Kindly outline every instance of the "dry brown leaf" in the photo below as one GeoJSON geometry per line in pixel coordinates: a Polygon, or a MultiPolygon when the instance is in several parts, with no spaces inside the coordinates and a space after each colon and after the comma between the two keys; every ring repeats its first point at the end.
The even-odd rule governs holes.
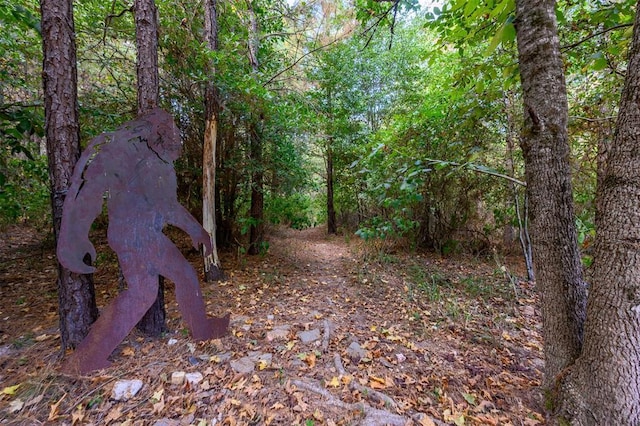
{"type": "Polygon", "coordinates": [[[135,356],[135,350],[130,346],[126,346],[122,351],[122,355],[125,356],[135,356]]]}
{"type": "Polygon", "coordinates": [[[425,415],[420,419],[419,424],[422,426],[436,426],[432,419],[429,417],[425,415]]]}
{"type": "Polygon", "coordinates": [[[307,355],[304,359],[305,362],[312,368],[315,366],[316,362],[316,356],[314,352],[307,354],[307,355]]]}
{"type": "Polygon", "coordinates": [[[82,405],[78,405],[78,407],[72,413],[72,426],[76,424],[76,422],[81,422],[84,420],[85,414],[84,410],[82,405]]]}
{"type": "Polygon", "coordinates": [[[65,393],[58,401],[50,406],[50,410],[48,418],[48,421],[52,421],[58,418],[58,409],[63,400],[66,398],[67,394],[65,393]]]}
{"type": "Polygon", "coordinates": [[[387,381],[383,378],[378,377],[374,376],[370,376],[369,379],[369,386],[373,389],[384,389],[387,387],[386,382],[387,381]]]}
{"type": "Polygon", "coordinates": [[[279,402],[275,402],[270,408],[272,410],[278,410],[284,408],[285,406],[279,402]]]}
{"type": "Polygon", "coordinates": [[[122,410],[120,406],[119,405],[110,410],[110,411],[105,418],[104,422],[107,424],[118,419],[122,414],[122,410]]]}

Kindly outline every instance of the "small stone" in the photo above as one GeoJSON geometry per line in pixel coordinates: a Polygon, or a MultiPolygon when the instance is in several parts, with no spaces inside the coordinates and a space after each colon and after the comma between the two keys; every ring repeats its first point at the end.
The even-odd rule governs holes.
{"type": "Polygon", "coordinates": [[[265,353],[254,351],[255,352],[250,352],[247,357],[252,361],[255,363],[259,363],[261,362],[265,364],[264,366],[268,366],[271,365],[273,356],[271,353],[265,353]]]}
{"type": "Polygon", "coordinates": [[[398,363],[403,363],[407,359],[405,355],[401,353],[399,353],[395,354],[398,363]]]}
{"type": "Polygon", "coordinates": [[[298,332],[297,334],[298,338],[303,342],[301,343],[307,344],[316,341],[320,339],[320,330],[318,329],[313,329],[311,330],[298,332]]]}
{"type": "Polygon", "coordinates": [[[244,323],[250,319],[248,316],[241,315],[239,316],[233,316],[230,321],[230,324],[235,325],[242,323],[244,323]]]}
{"type": "Polygon", "coordinates": [[[174,338],[170,338],[172,339],[169,339],[167,343],[169,345],[167,346],[171,346],[174,345],[178,343],[178,340],[174,338]]]}
{"type": "Polygon", "coordinates": [[[220,353],[216,355],[219,361],[217,362],[222,363],[229,361],[230,360],[232,356],[231,352],[223,352],[225,353],[220,353]]]}
{"type": "Polygon", "coordinates": [[[380,359],[379,357],[379,362],[384,366],[387,368],[393,368],[394,366],[393,364],[389,362],[386,358],[382,357],[380,359]]]}
{"type": "Polygon", "coordinates": [[[269,314],[268,316],[267,314],[267,320],[272,321],[274,320],[275,316],[273,314],[269,314]]]}
{"type": "Polygon", "coordinates": [[[179,426],[180,422],[176,420],[165,418],[157,420],[154,424],[153,422],[153,426],[179,426]]]}
{"type": "Polygon", "coordinates": [[[189,373],[185,374],[184,379],[191,385],[197,384],[201,382],[203,379],[203,375],[199,372],[192,372],[194,373],[189,373]]]}
{"type": "Polygon", "coordinates": [[[356,361],[360,361],[361,359],[366,357],[366,351],[361,347],[357,341],[355,341],[351,343],[347,349],[347,354],[352,360],[356,361]]]}
{"type": "Polygon", "coordinates": [[[136,379],[132,380],[125,380],[117,381],[114,385],[112,391],[111,398],[118,401],[125,401],[135,396],[139,392],[143,385],[143,381],[136,379]]]}
{"type": "Polygon", "coordinates": [[[243,374],[247,374],[253,372],[255,367],[255,363],[248,357],[244,357],[237,360],[230,361],[230,366],[236,373],[243,374]]]}
{"type": "Polygon", "coordinates": [[[171,384],[174,385],[180,385],[184,382],[186,373],[183,371],[177,371],[172,373],[171,378],[171,384]]]}
{"type": "Polygon", "coordinates": [[[266,337],[267,341],[280,340],[287,340],[291,326],[287,325],[280,325],[282,326],[277,326],[272,330],[271,330],[266,333],[266,337]]]}

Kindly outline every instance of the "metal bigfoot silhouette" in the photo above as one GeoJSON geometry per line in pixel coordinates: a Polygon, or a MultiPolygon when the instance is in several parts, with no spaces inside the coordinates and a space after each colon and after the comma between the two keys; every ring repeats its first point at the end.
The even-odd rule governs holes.
{"type": "Polygon", "coordinates": [[[173,163],[181,154],[181,143],[178,129],[172,117],[162,109],[155,109],[127,123],[111,133],[104,133],[92,140],[76,165],[69,190],[64,203],[62,221],[57,250],[59,262],[72,272],[85,274],[94,272],[95,268],[82,261],[87,254],[95,261],[96,250],[88,238],[89,228],[101,211],[105,193],[108,212],[108,243],[117,255],[128,288],[106,306],[86,337],[63,364],[63,371],[84,373],[109,366],[108,357],[143,316],[156,299],[159,275],[164,276],[175,283],[175,295],[183,318],[195,339],[202,340],[220,337],[226,333],[230,315],[220,318],[207,318],[197,273],[175,245],[162,231],[165,224],[176,226],[189,234],[196,249],[203,245],[208,254],[212,249],[209,235],[196,220],[177,200],[177,184],[173,163]]]}

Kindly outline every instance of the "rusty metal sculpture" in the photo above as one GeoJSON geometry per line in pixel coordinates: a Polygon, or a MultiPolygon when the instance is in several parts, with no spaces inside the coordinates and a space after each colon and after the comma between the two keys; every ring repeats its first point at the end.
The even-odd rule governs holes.
{"type": "Polygon", "coordinates": [[[157,297],[158,276],[163,276],[174,282],[176,298],[184,321],[195,339],[204,340],[220,337],[226,333],[230,315],[220,318],[207,318],[197,273],[169,238],[162,232],[164,225],[169,224],[184,230],[191,238],[195,249],[203,245],[207,253],[211,250],[210,236],[177,199],[177,184],[173,163],[182,152],[179,132],[172,117],[162,109],[155,109],[135,120],[126,123],[114,132],[102,134],[94,139],[84,151],[76,166],[65,202],[57,252],[60,263],[73,272],[85,274],[94,272],[95,268],[83,262],[87,254],[95,261],[96,251],[88,237],[90,227],[101,211],[105,193],[108,212],[108,243],[116,253],[128,287],[103,309],[87,336],[64,362],[63,371],[85,373],[111,365],[107,358],[143,316],[157,297]]]}

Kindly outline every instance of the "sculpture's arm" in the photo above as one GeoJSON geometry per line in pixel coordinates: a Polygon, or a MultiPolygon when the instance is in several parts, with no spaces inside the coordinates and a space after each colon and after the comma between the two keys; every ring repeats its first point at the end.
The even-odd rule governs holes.
{"type": "Polygon", "coordinates": [[[91,225],[102,210],[103,194],[108,187],[107,182],[109,178],[103,159],[99,152],[105,136],[101,135],[92,142],[83,153],[76,165],[63,207],[63,216],[57,246],[57,254],[59,262],[66,268],[75,273],[87,274],[94,272],[95,268],[85,264],[83,260],[88,253],[92,262],[96,257],[96,251],[88,236],[91,225]]]}
{"type": "Polygon", "coordinates": [[[194,248],[199,249],[202,244],[205,249],[204,255],[207,256],[212,252],[212,247],[210,235],[207,232],[197,220],[191,215],[187,209],[178,202],[176,200],[172,205],[168,215],[167,216],[167,223],[183,230],[191,237],[194,248]]]}

